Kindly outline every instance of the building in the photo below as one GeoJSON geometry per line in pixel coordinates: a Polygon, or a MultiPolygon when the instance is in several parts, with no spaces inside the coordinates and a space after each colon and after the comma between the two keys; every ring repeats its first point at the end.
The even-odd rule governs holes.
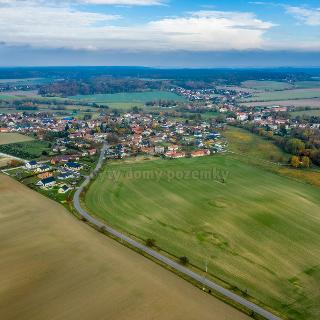
{"type": "Polygon", "coordinates": [[[90,156],[95,155],[97,151],[95,148],[91,148],[93,149],[89,149],[88,152],[90,156]]]}
{"type": "Polygon", "coordinates": [[[26,163],[25,166],[27,170],[34,170],[40,165],[36,162],[38,161],[33,160],[31,161],[26,163]]]}
{"type": "Polygon", "coordinates": [[[83,167],[82,165],[76,162],[68,162],[63,166],[66,168],[73,171],[80,171],[83,167]]]}
{"type": "Polygon", "coordinates": [[[55,185],[56,183],[56,181],[54,177],[50,177],[43,179],[39,181],[36,185],[42,187],[51,187],[55,185]]]}
{"type": "Polygon", "coordinates": [[[53,176],[52,172],[47,172],[49,171],[42,173],[41,173],[37,175],[38,178],[42,180],[43,179],[48,178],[53,176]]]}
{"type": "Polygon", "coordinates": [[[168,158],[176,159],[179,158],[184,158],[186,156],[185,153],[186,152],[177,152],[173,151],[170,151],[166,152],[165,156],[168,158]]]}
{"type": "Polygon", "coordinates": [[[165,148],[162,146],[155,146],[154,151],[156,154],[163,154],[165,152],[165,148]]]}
{"type": "Polygon", "coordinates": [[[67,171],[62,173],[56,178],[60,180],[70,179],[74,178],[74,173],[71,171],[67,171]]]}
{"type": "Polygon", "coordinates": [[[58,193],[63,194],[69,191],[70,190],[72,189],[67,185],[63,184],[65,185],[63,185],[59,188],[58,193]]]}
{"type": "Polygon", "coordinates": [[[210,151],[206,149],[202,149],[204,150],[198,150],[194,151],[191,153],[191,157],[200,157],[208,155],[210,155],[210,151]]]}
{"type": "Polygon", "coordinates": [[[35,170],[35,172],[40,173],[42,173],[50,170],[50,167],[47,165],[42,165],[38,166],[35,170]]]}

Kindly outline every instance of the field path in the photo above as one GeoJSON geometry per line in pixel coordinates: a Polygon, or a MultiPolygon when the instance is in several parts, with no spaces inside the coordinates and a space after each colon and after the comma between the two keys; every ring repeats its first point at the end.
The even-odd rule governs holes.
{"type": "MultiPolygon", "coordinates": [[[[231,300],[247,308],[269,320],[279,320],[281,319],[270,312],[259,306],[230,291],[194,272],[144,245],[130,238],[91,216],[88,212],[81,207],[80,200],[80,195],[84,188],[84,187],[88,185],[93,175],[91,173],[76,191],[73,200],[74,206],[81,216],[88,220],[92,224],[99,228],[105,228],[106,231],[122,241],[124,241],[134,247],[144,252],[181,273],[195,280],[205,286],[221,294],[231,300]]],[[[93,173],[96,174],[101,168],[104,158],[104,152],[108,149],[108,145],[106,142],[102,147],[98,163],[93,173]]]]}

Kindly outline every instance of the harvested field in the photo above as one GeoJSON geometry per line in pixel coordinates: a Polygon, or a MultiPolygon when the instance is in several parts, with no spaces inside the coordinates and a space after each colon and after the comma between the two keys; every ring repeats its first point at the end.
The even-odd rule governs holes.
{"type": "Polygon", "coordinates": [[[202,292],[185,281],[154,263],[101,234],[76,219],[60,205],[30,190],[6,176],[0,174],[0,191],[1,195],[0,212],[0,301],[1,319],[11,320],[76,319],[86,320],[97,319],[119,320],[126,319],[136,320],[163,319],[184,319],[237,320],[248,319],[245,315],[216,299],[202,292]]]}

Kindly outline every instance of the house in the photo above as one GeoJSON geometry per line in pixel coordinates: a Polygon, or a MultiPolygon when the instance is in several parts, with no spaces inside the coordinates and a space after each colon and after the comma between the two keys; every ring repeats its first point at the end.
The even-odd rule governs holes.
{"type": "Polygon", "coordinates": [[[165,152],[165,148],[162,146],[155,146],[154,151],[156,154],[163,154],[165,152]]]}
{"type": "Polygon", "coordinates": [[[62,173],[57,177],[59,180],[71,179],[74,178],[74,173],[71,171],[67,171],[62,173]]]}
{"type": "Polygon", "coordinates": [[[172,146],[168,146],[168,151],[172,151],[170,152],[175,151],[176,151],[180,148],[176,145],[170,145],[172,146]]]}
{"type": "Polygon", "coordinates": [[[205,149],[201,150],[198,150],[194,151],[191,153],[191,157],[200,157],[208,155],[210,155],[210,151],[205,149]]]}
{"type": "Polygon", "coordinates": [[[248,119],[248,115],[245,113],[240,112],[238,113],[237,114],[237,120],[242,121],[244,121],[248,119]]]}
{"type": "Polygon", "coordinates": [[[76,162],[68,162],[63,166],[66,168],[73,171],[78,171],[82,169],[83,167],[82,165],[76,162]]]}
{"type": "Polygon", "coordinates": [[[47,165],[42,165],[38,166],[35,170],[36,173],[42,173],[50,170],[50,167],[47,165]]]}
{"type": "Polygon", "coordinates": [[[63,184],[65,185],[63,185],[59,188],[58,193],[63,194],[69,191],[70,190],[72,189],[67,185],[63,184]]]}
{"type": "Polygon", "coordinates": [[[49,177],[44,179],[43,179],[39,181],[36,185],[38,186],[45,187],[51,187],[55,185],[56,183],[56,181],[54,177],[49,177]]]}
{"type": "Polygon", "coordinates": [[[175,159],[180,158],[184,158],[185,156],[185,152],[177,152],[173,151],[169,151],[167,152],[166,152],[165,156],[169,158],[175,159]]]}
{"type": "Polygon", "coordinates": [[[53,175],[52,172],[47,172],[49,171],[45,172],[44,172],[37,175],[38,178],[42,180],[43,179],[50,177],[54,176],[53,175]]]}
{"type": "Polygon", "coordinates": [[[35,169],[40,165],[36,162],[38,161],[33,160],[31,161],[26,163],[25,166],[27,170],[33,170],[35,169]]]}
{"type": "Polygon", "coordinates": [[[90,156],[95,155],[97,151],[95,148],[91,148],[93,149],[89,149],[88,152],[90,156]]]}

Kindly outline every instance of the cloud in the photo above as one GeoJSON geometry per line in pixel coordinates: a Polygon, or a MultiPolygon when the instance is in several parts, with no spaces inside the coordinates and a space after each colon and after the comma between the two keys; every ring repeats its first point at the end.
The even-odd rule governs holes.
{"type": "Polygon", "coordinates": [[[310,26],[319,26],[320,24],[320,8],[311,9],[302,7],[287,6],[286,8],[286,12],[290,14],[300,21],[310,26]]]}
{"type": "MultiPolygon", "coordinates": [[[[27,45],[40,48],[59,48],[101,50],[122,50],[137,51],[141,50],[158,51],[171,51],[178,50],[193,51],[236,50],[259,49],[264,47],[263,34],[273,27],[272,23],[261,20],[251,13],[213,11],[201,11],[190,13],[180,17],[165,18],[138,25],[126,25],[124,19],[119,20],[121,16],[82,11],[59,2],[60,5],[49,4],[40,0],[14,1],[0,0],[0,40],[10,45],[27,45]]],[[[128,2],[143,2],[136,0],[124,0],[128,2]]],[[[103,0],[103,2],[114,2],[117,0],[103,0]]],[[[150,3],[159,1],[147,1],[150,3]]],[[[89,1],[99,1],[97,0],[85,0],[89,1]]]]}

